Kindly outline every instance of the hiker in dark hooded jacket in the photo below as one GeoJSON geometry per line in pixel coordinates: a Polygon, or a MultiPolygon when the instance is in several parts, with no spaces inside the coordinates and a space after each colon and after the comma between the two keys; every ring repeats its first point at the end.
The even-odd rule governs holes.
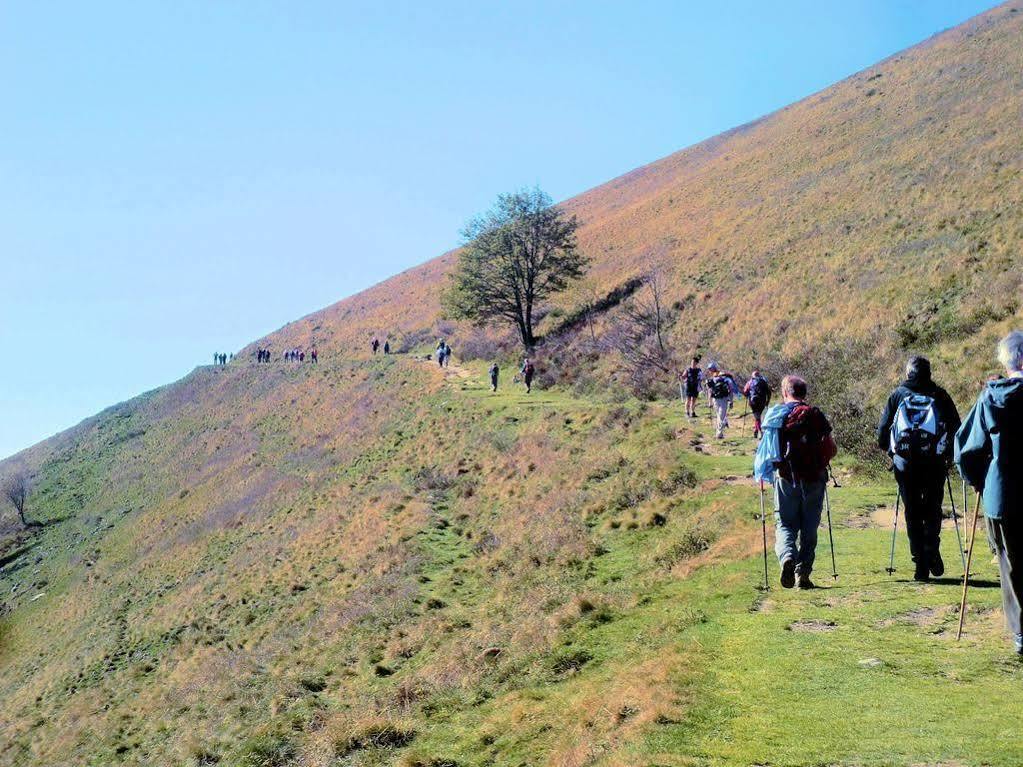
{"type": "Polygon", "coordinates": [[[771,389],[767,381],[760,373],[759,369],[754,369],[750,378],[742,389],[742,394],[747,399],[754,420],[753,433],[754,438],[762,437],[762,415],[770,401],[771,389]]]}
{"type": "Polygon", "coordinates": [[[965,480],[983,495],[983,505],[990,538],[994,543],[999,561],[1003,610],[1008,629],[1014,641],[1017,654],[1023,655],[1023,628],[1021,624],[1021,604],[1023,600],[1023,474],[1020,470],[1023,465],[1023,331],[1013,331],[998,344],[998,357],[1008,376],[988,382],[955,437],[954,460],[965,480]]]}
{"type": "Polygon", "coordinates": [[[489,375],[492,392],[496,392],[498,387],[499,369],[497,362],[493,362],[489,369],[489,375]]]}
{"type": "Polygon", "coordinates": [[[952,458],[952,439],[960,425],[960,417],[954,402],[945,390],[932,381],[930,363],[925,357],[916,356],[907,361],[906,378],[890,395],[877,427],[877,445],[892,458],[895,477],[905,511],[906,528],[915,567],[914,579],[922,582],[944,573],[944,565],[939,551],[943,501],[947,476],[952,458]]]}

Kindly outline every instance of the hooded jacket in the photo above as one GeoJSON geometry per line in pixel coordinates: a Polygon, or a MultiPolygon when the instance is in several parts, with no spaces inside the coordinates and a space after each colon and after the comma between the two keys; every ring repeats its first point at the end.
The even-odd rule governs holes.
{"type": "Polygon", "coordinates": [[[1022,512],[1019,507],[1023,497],[1023,477],[1020,470],[1023,457],[1023,378],[1013,377],[988,382],[955,437],[954,460],[961,474],[968,483],[984,495],[984,514],[991,519],[1001,519],[1005,514],[1018,515],[1022,512]]]}
{"type": "Polygon", "coordinates": [[[937,415],[945,425],[949,435],[953,435],[960,428],[961,420],[956,405],[946,390],[934,383],[930,377],[911,376],[901,383],[890,395],[877,427],[877,446],[886,452],[890,452],[891,428],[901,403],[908,396],[915,394],[932,397],[937,415]]]}

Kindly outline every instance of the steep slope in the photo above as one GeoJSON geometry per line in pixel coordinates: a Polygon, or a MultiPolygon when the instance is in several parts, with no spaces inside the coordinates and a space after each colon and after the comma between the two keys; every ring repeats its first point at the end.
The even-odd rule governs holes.
{"type": "MultiPolygon", "coordinates": [[[[685,306],[671,334],[679,350],[701,347],[735,362],[797,363],[809,352],[846,347],[871,359],[849,374],[874,398],[881,392],[871,382],[909,348],[932,351],[945,360],[967,358],[971,364],[941,371],[964,396],[977,369],[991,370],[990,341],[1019,312],[1023,235],[1023,53],[1023,6],[1012,1],[783,110],[620,177],[564,204],[584,222],[579,243],[594,259],[591,279],[601,293],[658,267],[669,276],[668,300],[685,306]]],[[[339,352],[361,348],[370,334],[391,333],[394,337],[439,323],[438,292],[454,259],[448,254],[291,325],[270,339],[282,345],[318,343],[339,352]]],[[[570,294],[560,301],[567,310],[580,300],[570,294]]]]}
{"type": "MultiPolygon", "coordinates": [[[[744,482],[749,441],[708,444],[702,427],[681,426],[672,403],[641,403],[616,389],[588,398],[559,387],[527,396],[516,390],[489,395],[473,365],[444,372],[410,355],[369,358],[368,336],[389,333],[412,351],[425,351],[439,329],[465,344],[472,332],[440,321],[437,297],[453,257],[449,254],[294,323],[258,343],[275,348],[316,343],[321,366],[249,363],[205,370],[112,409],[0,465],[0,475],[20,467],[34,478],[30,512],[44,527],[22,532],[5,516],[0,541],[0,765],[192,764],[197,765],[771,764],[1020,763],[1023,753],[999,735],[1020,722],[1000,704],[1018,684],[1019,670],[997,663],[997,595],[981,588],[969,642],[955,649],[947,641],[952,588],[880,582],[884,534],[870,520],[887,496],[867,477],[836,496],[843,580],[812,598],[755,595],[759,533],[755,492],[744,482]],[[913,733],[887,733],[895,710],[913,713],[913,733]],[[945,701],[964,718],[951,725],[942,714],[945,701]],[[862,713],[851,720],[837,698],[862,713]]],[[[912,346],[971,363],[941,370],[963,395],[988,361],[991,338],[1019,316],[1023,86],[1023,12],[1009,3],[776,114],[633,172],[566,203],[585,222],[580,241],[594,259],[592,282],[601,293],[657,266],[670,275],[670,298],[683,308],[670,334],[681,349],[697,345],[741,363],[798,364],[824,376],[840,371],[846,396],[869,400],[887,384],[882,367],[912,346]]]]}

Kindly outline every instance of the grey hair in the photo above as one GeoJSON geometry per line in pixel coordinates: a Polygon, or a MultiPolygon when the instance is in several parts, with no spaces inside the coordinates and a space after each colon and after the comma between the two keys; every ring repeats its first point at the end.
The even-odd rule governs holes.
{"type": "Polygon", "coordinates": [[[1023,331],[1016,330],[1011,332],[1000,341],[997,348],[997,356],[999,361],[1008,372],[1014,372],[1023,370],[1023,331]]]}

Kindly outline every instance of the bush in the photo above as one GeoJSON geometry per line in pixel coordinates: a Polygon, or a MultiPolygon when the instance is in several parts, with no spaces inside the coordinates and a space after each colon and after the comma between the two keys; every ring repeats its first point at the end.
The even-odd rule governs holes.
{"type": "Polygon", "coordinates": [[[710,536],[696,529],[685,530],[679,539],[669,544],[664,551],[655,556],[656,563],[667,570],[671,570],[677,564],[693,557],[709,549],[712,540],[710,536]]]}

